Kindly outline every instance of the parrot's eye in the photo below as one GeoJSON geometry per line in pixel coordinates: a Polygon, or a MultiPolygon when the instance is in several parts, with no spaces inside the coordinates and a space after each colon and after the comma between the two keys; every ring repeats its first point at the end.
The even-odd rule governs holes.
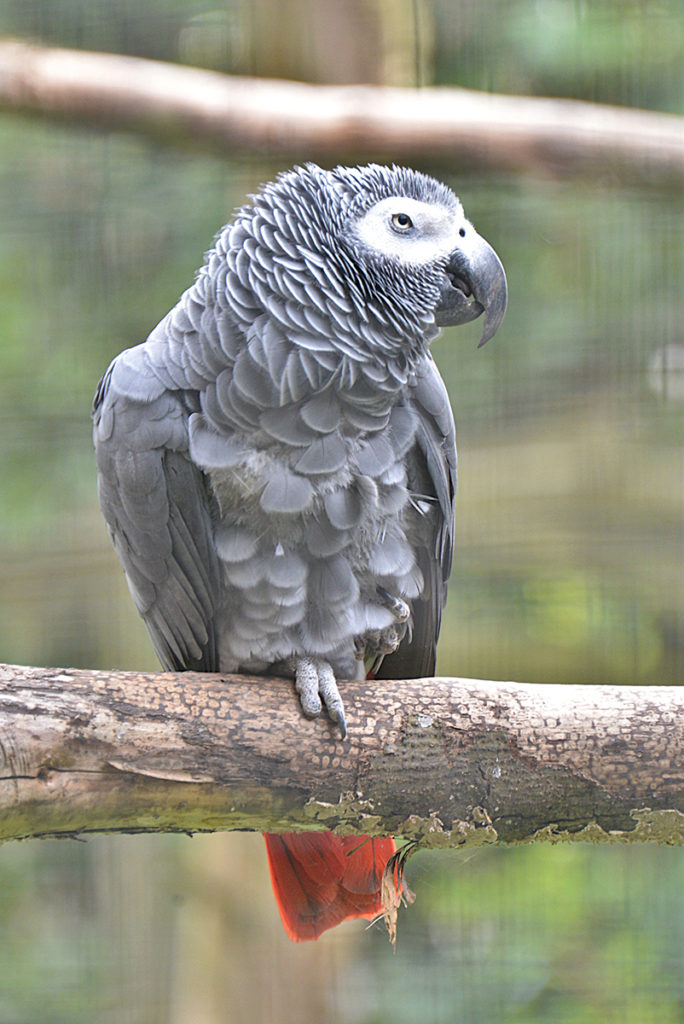
{"type": "Polygon", "coordinates": [[[404,233],[408,231],[413,227],[413,223],[410,217],[406,213],[400,212],[392,215],[391,220],[392,227],[396,230],[404,233]]]}

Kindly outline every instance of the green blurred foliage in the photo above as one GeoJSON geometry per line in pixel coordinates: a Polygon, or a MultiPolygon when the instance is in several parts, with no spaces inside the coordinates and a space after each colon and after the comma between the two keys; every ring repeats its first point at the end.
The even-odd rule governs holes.
{"type": "Polygon", "coordinates": [[[684,983],[681,975],[684,907],[681,885],[681,852],[676,850],[608,849],[578,845],[573,847],[498,849],[466,856],[454,851],[438,855],[418,854],[411,878],[421,897],[403,919],[394,963],[374,948],[373,974],[357,964],[351,986],[355,1008],[345,1019],[366,1024],[390,1020],[383,1010],[383,993],[393,988],[393,1020],[398,1024],[428,1019],[431,1024],[552,1021],[556,1024],[629,1022],[635,1024],[653,1019],[671,1024],[681,1020],[684,983]],[[661,885],[654,892],[651,873],[657,863],[661,885]],[[664,933],[663,920],[671,922],[664,933]]]}
{"type": "Polygon", "coordinates": [[[436,75],[438,82],[503,92],[554,96],[681,112],[684,81],[684,11],[681,0],[618,0],[486,0],[481,4],[464,0],[436,0],[436,75]]]}

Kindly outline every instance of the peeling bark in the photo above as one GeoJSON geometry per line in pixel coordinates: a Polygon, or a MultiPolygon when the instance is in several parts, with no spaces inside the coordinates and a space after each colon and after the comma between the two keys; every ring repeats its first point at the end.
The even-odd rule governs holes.
{"type": "Polygon", "coordinates": [[[445,678],[341,683],[349,728],[346,741],[326,718],[304,719],[290,683],[285,680],[189,673],[136,673],[0,666],[0,840],[101,832],[187,832],[244,829],[264,831],[333,828],[343,832],[403,835],[433,846],[536,839],[651,840],[684,844],[684,688],[534,685],[445,678]]]}
{"type": "Polygon", "coordinates": [[[162,62],[110,54],[41,47],[14,40],[0,41],[0,109],[91,124],[104,129],[124,129],[171,144],[234,152],[256,151],[276,154],[289,160],[425,162],[455,170],[474,167],[563,178],[581,175],[615,175],[627,182],[680,188],[684,175],[684,136],[681,118],[674,115],[577,101],[490,94],[451,88],[406,89],[364,85],[332,86],[271,79],[245,78],[162,62]]]}

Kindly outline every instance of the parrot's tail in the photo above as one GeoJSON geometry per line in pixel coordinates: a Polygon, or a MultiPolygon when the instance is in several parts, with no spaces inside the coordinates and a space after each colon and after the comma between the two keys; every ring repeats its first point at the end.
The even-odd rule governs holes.
{"type": "Polygon", "coordinates": [[[373,838],[366,836],[336,836],[329,832],[264,834],[274,893],[285,930],[293,941],[316,940],[324,931],[348,919],[359,918],[371,919],[382,913],[381,894],[381,881],[386,864],[396,850],[393,838],[373,838]]]}

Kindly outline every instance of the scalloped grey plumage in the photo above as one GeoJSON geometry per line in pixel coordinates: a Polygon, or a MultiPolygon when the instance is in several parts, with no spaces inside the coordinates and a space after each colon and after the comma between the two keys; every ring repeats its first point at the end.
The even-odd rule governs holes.
{"type": "Polygon", "coordinates": [[[505,278],[497,257],[465,220],[460,204],[448,187],[409,169],[373,165],[327,171],[311,164],[284,174],[263,188],[218,235],[196,280],[143,344],[119,354],[100,382],[93,409],[101,507],[135,602],[164,668],[253,672],[288,671],[296,676],[304,711],[313,715],[321,707],[309,677],[344,731],[344,712],[332,678],[355,676],[363,653],[382,665],[381,674],[405,677],[431,674],[452,556],[456,458],[453,420],[446,390],[427,347],[441,324],[465,322],[484,311],[487,337],[498,327],[505,305],[505,278]],[[453,251],[413,264],[367,245],[355,230],[366,214],[391,196],[417,201],[454,226],[453,251]],[[396,611],[408,605],[410,620],[396,611]]]}

